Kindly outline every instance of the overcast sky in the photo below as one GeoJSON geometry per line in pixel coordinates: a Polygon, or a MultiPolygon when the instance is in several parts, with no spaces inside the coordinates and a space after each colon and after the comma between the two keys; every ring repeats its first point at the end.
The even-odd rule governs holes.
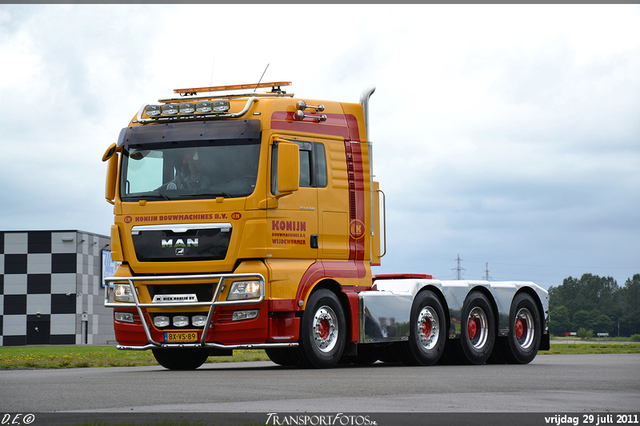
{"type": "Polygon", "coordinates": [[[105,166],[100,157],[143,103],[171,96],[174,88],[257,82],[268,63],[263,81],[293,81],[292,91],[299,97],[357,102],[363,89],[372,84],[377,88],[371,99],[370,139],[374,142],[374,170],[386,194],[388,253],[375,273],[410,272],[430,273],[441,279],[455,279],[456,256],[461,255],[464,279],[483,279],[486,263],[493,280],[531,280],[546,288],[561,285],[564,278],[588,273],[614,277],[620,285],[640,270],[640,11],[639,5],[184,5],[0,5],[0,230],[73,229],[109,235],[113,207],[104,201],[105,166]]]}

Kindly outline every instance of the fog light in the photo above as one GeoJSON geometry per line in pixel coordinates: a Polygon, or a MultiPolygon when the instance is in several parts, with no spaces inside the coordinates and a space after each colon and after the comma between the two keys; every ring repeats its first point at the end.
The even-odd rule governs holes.
{"type": "Polygon", "coordinates": [[[162,113],[166,115],[176,115],[178,112],[178,104],[171,103],[167,103],[162,106],[162,113]]]}
{"type": "Polygon", "coordinates": [[[195,112],[195,103],[189,102],[184,102],[179,105],[179,112],[182,114],[190,114],[195,112]]]}
{"type": "Polygon", "coordinates": [[[148,116],[151,117],[160,115],[162,112],[161,106],[159,105],[148,105],[145,107],[145,111],[148,116]]]}
{"type": "Polygon", "coordinates": [[[218,100],[220,101],[215,101],[213,104],[213,111],[216,112],[225,112],[229,110],[230,108],[230,102],[227,100],[218,100]]]}
{"type": "Polygon", "coordinates": [[[213,103],[209,101],[204,101],[196,103],[196,111],[199,113],[204,113],[211,112],[213,109],[213,103]]]}
{"type": "Polygon", "coordinates": [[[253,319],[258,317],[259,310],[246,310],[242,311],[237,311],[233,312],[232,319],[232,321],[239,321],[244,320],[253,319]]]}
{"type": "Polygon", "coordinates": [[[192,325],[198,327],[204,327],[206,323],[207,317],[208,316],[199,315],[197,315],[192,317],[192,325]]]}
{"type": "Polygon", "coordinates": [[[170,325],[170,318],[167,316],[156,316],[154,319],[154,325],[159,328],[161,328],[166,327],[170,325]]]}
{"type": "Polygon", "coordinates": [[[132,313],[128,312],[115,312],[114,314],[116,322],[117,321],[133,323],[134,323],[134,318],[132,313]]]}
{"type": "Polygon", "coordinates": [[[189,318],[185,316],[174,316],[173,319],[173,326],[178,327],[185,327],[189,325],[189,318]]]}

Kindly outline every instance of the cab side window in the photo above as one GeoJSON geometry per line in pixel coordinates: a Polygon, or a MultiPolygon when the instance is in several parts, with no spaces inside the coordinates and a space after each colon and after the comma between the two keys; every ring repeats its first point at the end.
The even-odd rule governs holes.
{"type": "MultiPolygon", "coordinates": [[[[312,142],[291,140],[290,142],[295,143],[299,148],[300,174],[299,187],[327,187],[327,170],[325,149],[323,144],[312,142]]],[[[271,192],[277,195],[277,145],[273,146],[272,154],[271,192]]]]}

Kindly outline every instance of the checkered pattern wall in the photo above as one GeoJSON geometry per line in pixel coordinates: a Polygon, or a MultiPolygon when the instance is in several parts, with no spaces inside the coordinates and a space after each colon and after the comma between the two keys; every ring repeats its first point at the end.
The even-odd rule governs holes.
{"type": "Polygon", "coordinates": [[[106,344],[114,340],[111,311],[103,307],[104,291],[101,280],[102,252],[110,244],[109,237],[77,231],[0,231],[0,346],[11,346],[33,344],[106,344]]]}

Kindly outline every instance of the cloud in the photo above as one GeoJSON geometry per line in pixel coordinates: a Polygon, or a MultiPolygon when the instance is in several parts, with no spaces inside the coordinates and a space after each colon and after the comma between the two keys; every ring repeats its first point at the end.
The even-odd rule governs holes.
{"type": "Polygon", "coordinates": [[[640,8],[636,5],[371,5],[287,5],[91,5],[0,5],[0,97],[5,107],[0,117],[1,171],[2,229],[79,229],[108,235],[113,209],[103,199],[105,166],[99,158],[142,104],[173,96],[172,88],[256,82],[269,65],[263,81],[293,80],[290,90],[307,99],[332,99],[358,103],[361,91],[373,83],[377,88],[371,100],[370,136],[374,144],[374,170],[387,196],[388,254],[378,272],[432,272],[440,278],[452,278],[455,257],[459,252],[468,278],[481,278],[487,261],[494,278],[538,280],[543,286],[560,284],[563,277],[585,273],[615,276],[620,282],[639,271],[640,149],[640,35],[640,8]]]}

